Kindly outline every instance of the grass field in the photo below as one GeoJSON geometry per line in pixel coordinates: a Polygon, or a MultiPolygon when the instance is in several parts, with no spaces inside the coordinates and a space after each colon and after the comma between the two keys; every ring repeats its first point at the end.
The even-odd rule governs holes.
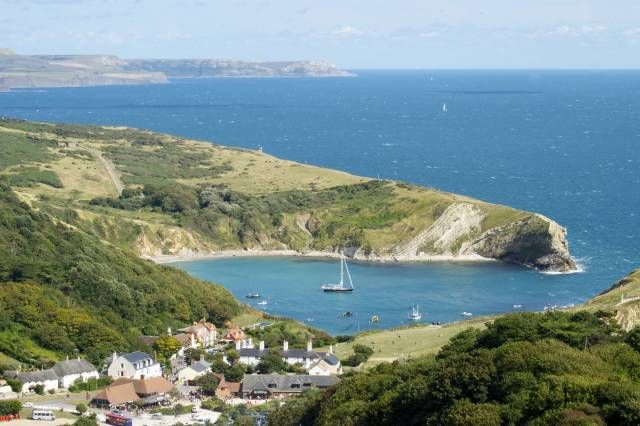
{"type": "Polygon", "coordinates": [[[404,328],[368,332],[357,335],[353,342],[341,343],[334,347],[336,355],[341,358],[345,358],[352,354],[353,344],[359,344],[369,346],[375,351],[363,367],[366,368],[381,362],[389,362],[429,355],[435,355],[440,349],[453,336],[468,328],[484,328],[486,322],[492,321],[493,317],[482,317],[438,326],[426,325],[420,325],[404,328]]]}

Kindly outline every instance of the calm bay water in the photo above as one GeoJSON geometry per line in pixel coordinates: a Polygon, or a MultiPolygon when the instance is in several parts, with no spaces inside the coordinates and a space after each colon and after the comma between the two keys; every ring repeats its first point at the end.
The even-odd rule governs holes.
{"type": "Polygon", "coordinates": [[[361,329],[366,327],[370,314],[381,315],[380,327],[399,324],[406,319],[407,306],[416,301],[423,306],[426,321],[458,319],[462,310],[480,314],[509,311],[515,303],[526,309],[539,309],[548,304],[577,303],[586,300],[640,264],[640,72],[484,72],[410,71],[386,72],[368,71],[349,79],[262,79],[184,80],[161,86],[83,88],[22,91],[0,94],[0,114],[33,120],[134,126],[253,149],[262,144],[265,151],[281,157],[374,177],[391,178],[422,184],[543,213],[568,227],[571,251],[586,271],[572,275],[546,275],[508,265],[353,265],[353,275],[359,290],[352,295],[326,295],[318,293],[318,285],[336,275],[334,262],[300,259],[234,259],[183,263],[179,266],[198,276],[222,283],[240,297],[256,288],[272,297],[267,311],[314,321],[316,325],[333,332],[355,331],[358,321],[337,318],[344,309],[359,313],[361,329]],[[448,112],[441,112],[445,102],[448,112]]]}

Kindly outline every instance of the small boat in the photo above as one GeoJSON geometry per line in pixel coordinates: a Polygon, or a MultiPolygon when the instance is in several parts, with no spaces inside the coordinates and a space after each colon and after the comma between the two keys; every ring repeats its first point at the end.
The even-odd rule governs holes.
{"type": "Polygon", "coordinates": [[[447,108],[447,107],[446,103],[443,103],[442,108],[442,112],[445,113],[448,111],[447,108]]]}
{"type": "Polygon", "coordinates": [[[370,322],[372,323],[376,323],[380,321],[380,319],[378,315],[374,315],[370,318],[370,322]]]}
{"type": "Polygon", "coordinates": [[[260,295],[257,291],[253,293],[248,293],[246,296],[246,298],[254,299],[256,298],[260,298],[260,295]]]}
{"type": "Polygon", "coordinates": [[[408,319],[413,321],[417,321],[421,320],[422,316],[422,315],[419,310],[419,306],[417,304],[411,306],[411,311],[408,315],[408,319]]]}
{"type": "Polygon", "coordinates": [[[522,305],[520,304],[514,304],[513,307],[514,309],[518,309],[522,308],[522,305]]]}
{"type": "Polygon", "coordinates": [[[268,303],[268,301],[266,300],[262,300],[257,303],[259,305],[267,305],[268,303]]]}
{"type": "Polygon", "coordinates": [[[340,280],[338,284],[327,284],[320,286],[324,292],[353,292],[354,288],[351,277],[344,255],[341,255],[340,262],[340,280]],[[344,276],[345,270],[348,280],[348,285],[345,284],[344,280],[344,276]]]}
{"type": "Polygon", "coordinates": [[[353,312],[349,311],[346,311],[341,314],[342,317],[348,318],[353,316],[353,312]]]}
{"type": "Polygon", "coordinates": [[[471,317],[473,314],[469,312],[465,312],[467,311],[463,312],[460,314],[467,317],[471,317]]]}

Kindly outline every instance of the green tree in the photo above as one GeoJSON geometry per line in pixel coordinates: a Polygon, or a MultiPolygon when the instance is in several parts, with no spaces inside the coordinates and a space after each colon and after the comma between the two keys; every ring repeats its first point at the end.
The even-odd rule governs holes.
{"type": "Polygon", "coordinates": [[[282,355],[279,351],[275,350],[270,350],[266,355],[262,357],[256,368],[259,373],[264,374],[268,374],[276,372],[279,373],[286,372],[289,366],[288,366],[287,362],[283,360],[282,355]]]}
{"type": "Polygon", "coordinates": [[[625,335],[624,341],[635,350],[639,352],[640,352],[640,326],[636,326],[625,335]]]}
{"type": "Polygon", "coordinates": [[[154,344],[154,348],[158,354],[161,358],[166,360],[179,351],[182,346],[180,342],[173,336],[166,335],[158,338],[154,344]]]}
{"type": "Polygon", "coordinates": [[[197,378],[195,382],[200,388],[203,393],[210,396],[214,395],[220,380],[212,373],[208,373],[198,378],[197,378]]]}
{"type": "Polygon", "coordinates": [[[87,407],[85,403],[81,402],[76,405],[76,411],[80,413],[82,415],[87,412],[87,407]]]}

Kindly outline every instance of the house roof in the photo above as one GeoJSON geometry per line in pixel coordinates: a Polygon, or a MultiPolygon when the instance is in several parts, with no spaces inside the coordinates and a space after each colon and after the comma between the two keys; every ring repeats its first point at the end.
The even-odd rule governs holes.
{"type": "Polygon", "coordinates": [[[96,367],[86,360],[82,359],[71,359],[63,361],[57,362],[52,368],[58,377],[65,377],[63,376],[78,374],[92,372],[97,372],[96,367]]]}
{"type": "Polygon", "coordinates": [[[219,379],[219,382],[217,388],[219,390],[228,390],[232,393],[236,393],[240,392],[241,384],[242,383],[234,382],[227,382],[223,374],[215,373],[214,372],[214,376],[219,379]]]}
{"type": "Polygon", "coordinates": [[[127,384],[131,384],[133,386],[135,393],[139,395],[162,394],[167,393],[173,389],[174,385],[163,377],[152,377],[154,378],[140,379],[119,378],[111,384],[111,387],[115,386],[119,386],[127,384]]]}
{"type": "Polygon", "coordinates": [[[195,322],[191,325],[187,327],[180,329],[179,331],[185,332],[196,333],[201,330],[206,329],[207,331],[211,331],[216,330],[216,326],[212,323],[202,320],[198,322],[195,322]]]}
{"type": "Polygon", "coordinates": [[[313,351],[308,351],[304,349],[290,349],[282,352],[284,358],[316,358],[320,357],[318,353],[313,351]]]}
{"type": "Polygon", "coordinates": [[[228,340],[237,341],[246,338],[245,332],[238,328],[230,328],[227,332],[222,340],[228,340]]]}
{"type": "Polygon", "coordinates": [[[310,387],[314,387],[325,388],[339,383],[339,378],[335,376],[292,375],[282,375],[274,373],[267,375],[245,375],[242,384],[242,393],[248,393],[255,391],[265,391],[283,393],[299,393],[310,387]]]}
{"type": "Polygon", "coordinates": [[[58,376],[53,369],[42,370],[29,372],[18,372],[16,375],[16,379],[20,381],[23,384],[33,382],[43,382],[49,380],[58,380],[58,376]]]}
{"type": "Polygon", "coordinates": [[[340,360],[332,353],[325,353],[323,359],[329,364],[334,366],[340,364],[340,360]]]}
{"type": "Polygon", "coordinates": [[[199,373],[204,372],[210,369],[211,365],[211,364],[206,361],[202,360],[195,362],[191,364],[190,368],[199,373]]]}
{"type": "Polygon", "coordinates": [[[257,348],[241,348],[238,352],[239,356],[242,357],[254,357],[259,358],[264,356],[269,352],[269,348],[261,350],[257,348]]]}
{"type": "Polygon", "coordinates": [[[121,355],[124,358],[128,361],[132,363],[135,363],[150,359],[153,360],[151,356],[148,354],[140,351],[137,351],[133,352],[121,355]]]}
{"type": "Polygon", "coordinates": [[[92,401],[106,401],[112,405],[136,401],[139,397],[132,382],[124,383],[118,383],[116,381],[95,396],[92,401]]]}
{"type": "Polygon", "coordinates": [[[180,342],[182,346],[187,346],[191,344],[192,334],[181,333],[173,336],[174,338],[180,342]]]}

